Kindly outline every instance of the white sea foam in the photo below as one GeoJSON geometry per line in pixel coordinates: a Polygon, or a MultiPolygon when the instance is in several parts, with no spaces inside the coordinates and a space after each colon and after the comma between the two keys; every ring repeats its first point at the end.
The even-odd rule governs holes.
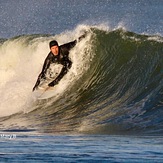
{"type": "MultiPolygon", "coordinates": [[[[14,114],[19,112],[23,112],[25,109],[28,112],[27,106],[31,110],[32,102],[31,97],[32,99],[32,89],[42,68],[44,60],[49,52],[49,43],[52,39],[56,39],[60,45],[72,41],[77,38],[82,34],[84,29],[85,31],[89,27],[79,26],[74,30],[65,32],[59,35],[52,37],[45,37],[21,36],[14,39],[10,39],[0,46],[0,71],[1,75],[0,82],[0,96],[1,100],[0,107],[0,116],[6,116],[14,114]]],[[[61,94],[71,85],[75,78],[79,78],[80,76],[86,68],[85,66],[91,56],[87,55],[86,57],[84,56],[86,48],[88,51],[88,42],[90,38],[90,33],[86,38],[81,41],[76,46],[70,53],[70,57],[73,63],[72,67],[69,73],[61,80],[59,85],[56,86],[56,94],[59,96],[61,94]]]]}

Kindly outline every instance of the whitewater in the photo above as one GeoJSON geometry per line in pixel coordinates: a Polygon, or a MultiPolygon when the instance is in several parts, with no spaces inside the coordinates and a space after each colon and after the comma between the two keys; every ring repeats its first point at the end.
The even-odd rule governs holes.
{"type": "MultiPolygon", "coordinates": [[[[33,35],[21,36],[8,40],[1,44],[1,72],[2,76],[1,81],[1,96],[3,103],[1,103],[1,114],[0,116],[4,116],[11,115],[20,111],[24,111],[26,103],[31,98],[32,94],[31,90],[42,68],[42,66],[46,57],[49,52],[49,48],[48,43],[52,40],[57,39],[60,44],[61,45],[65,43],[69,42],[78,38],[82,33],[81,29],[77,29],[73,32],[64,33],[60,36],[51,36],[47,37],[42,35],[33,35]],[[6,110],[7,107],[11,111],[6,110]]],[[[87,40],[86,38],[85,41],[80,43],[80,45],[76,46],[72,52],[70,56],[74,62],[73,66],[69,75],[69,79],[65,78],[61,83],[64,87],[68,87],[73,77],[73,76],[77,76],[76,79],[79,78],[83,70],[87,68],[86,64],[88,64],[90,58],[94,57],[87,55],[88,59],[84,57],[84,50],[86,51],[85,47],[87,40]],[[85,58],[84,64],[82,62],[83,58],[85,58]],[[76,71],[80,68],[80,72],[76,71]]],[[[65,89],[60,87],[60,91],[58,90],[59,93],[62,94],[62,89],[65,89]]],[[[86,45],[89,47],[89,44],[86,45]]],[[[57,88],[56,91],[57,93],[57,88]]]]}

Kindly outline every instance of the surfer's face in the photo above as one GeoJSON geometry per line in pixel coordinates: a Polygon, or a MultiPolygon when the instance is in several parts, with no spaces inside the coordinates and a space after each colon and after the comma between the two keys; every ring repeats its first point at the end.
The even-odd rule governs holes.
{"type": "Polygon", "coordinates": [[[57,46],[53,46],[50,48],[51,52],[55,55],[58,55],[59,51],[59,47],[57,46]]]}

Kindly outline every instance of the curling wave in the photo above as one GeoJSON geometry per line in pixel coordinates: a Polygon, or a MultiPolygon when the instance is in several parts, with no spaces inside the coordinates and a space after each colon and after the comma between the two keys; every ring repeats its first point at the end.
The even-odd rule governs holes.
{"type": "Polygon", "coordinates": [[[56,95],[52,98],[44,100],[40,100],[32,99],[31,89],[36,79],[48,50],[47,46],[47,42],[53,38],[57,39],[61,43],[68,42],[67,36],[72,39],[76,36],[79,36],[84,27],[78,27],[75,31],[64,33],[58,36],[41,36],[35,35],[27,36],[23,36],[5,41],[1,46],[1,57],[5,63],[0,61],[1,71],[4,76],[1,83],[1,100],[3,101],[0,106],[1,112],[4,108],[6,114],[1,114],[1,128],[18,128],[16,127],[32,128],[45,131],[58,133],[63,132],[106,133],[163,133],[163,120],[162,116],[163,100],[162,94],[163,90],[163,38],[159,36],[154,36],[142,35],[119,29],[108,31],[95,27],[86,27],[90,34],[70,52],[70,56],[73,62],[72,70],[63,78],[56,88],[56,95]],[[14,51],[4,51],[13,46],[18,48],[14,51]],[[9,106],[11,102],[15,105],[13,108],[9,106]],[[6,53],[3,56],[2,52],[6,53]],[[12,61],[9,59],[13,57],[12,61]],[[16,99],[16,105],[14,102],[16,99]]]}

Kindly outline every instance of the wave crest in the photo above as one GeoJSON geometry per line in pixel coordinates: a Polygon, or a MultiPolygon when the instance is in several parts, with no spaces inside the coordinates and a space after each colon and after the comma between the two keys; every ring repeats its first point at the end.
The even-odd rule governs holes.
{"type": "MultiPolygon", "coordinates": [[[[162,96],[163,86],[163,64],[163,47],[162,38],[159,36],[155,37],[146,35],[142,35],[130,32],[122,29],[110,30],[105,30],[95,27],[82,27],[80,26],[72,32],[64,33],[61,35],[56,37],[61,42],[67,41],[65,37],[73,38],[74,34],[78,32],[78,37],[82,30],[86,28],[89,30],[89,35],[84,41],[80,43],[71,51],[70,56],[73,62],[73,66],[69,73],[59,84],[56,89],[58,90],[58,96],[47,100],[36,101],[29,105],[32,112],[26,111],[29,113],[17,115],[19,120],[22,118],[28,121],[28,126],[32,126],[34,128],[39,128],[40,124],[45,130],[49,130],[53,132],[65,132],[72,131],[111,132],[117,132],[138,131],[142,133],[145,132],[163,132],[159,127],[163,125],[162,122],[161,111],[163,100],[162,96]],[[37,115],[37,119],[33,118],[37,115]],[[31,124],[35,121],[34,125],[31,124]]],[[[28,90],[32,87],[43,61],[48,50],[45,46],[52,37],[40,37],[40,36],[23,43],[26,49],[32,49],[30,57],[32,57],[32,63],[28,61],[28,57],[23,61],[27,65],[26,70],[32,65],[32,67],[36,66],[35,71],[31,76],[29,81],[26,77],[26,92],[23,92],[28,99],[31,94],[28,90]]],[[[21,80],[29,74],[29,69],[25,76],[21,75],[21,80]]],[[[25,41],[27,36],[23,37],[20,37],[20,43],[25,37],[25,41]]],[[[21,56],[20,54],[17,60],[20,60],[21,56]]],[[[11,69],[15,72],[15,67],[11,69]]],[[[18,46],[22,45],[21,42],[18,46]]],[[[6,106],[8,108],[8,102],[6,106]]]]}

